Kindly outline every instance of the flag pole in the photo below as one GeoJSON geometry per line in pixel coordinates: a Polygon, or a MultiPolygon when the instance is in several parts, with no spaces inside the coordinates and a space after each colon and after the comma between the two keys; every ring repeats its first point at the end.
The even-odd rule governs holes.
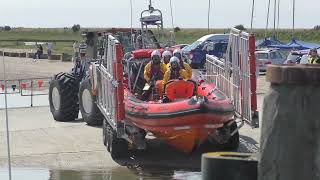
{"type": "Polygon", "coordinates": [[[11,162],[10,145],[9,128],[8,113],[7,96],[7,87],[6,70],[5,65],[4,50],[2,51],[2,55],[3,73],[5,89],[5,109],[6,125],[6,131],[7,147],[8,164],[9,178],[9,180],[13,179],[12,178],[11,171],[11,162]]]}

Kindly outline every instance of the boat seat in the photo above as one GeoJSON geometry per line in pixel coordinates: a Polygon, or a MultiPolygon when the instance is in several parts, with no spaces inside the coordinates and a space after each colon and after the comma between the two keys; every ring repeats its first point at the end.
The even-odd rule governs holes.
{"type": "Polygon", "coordinates": [[[195,89],[195,83],[191,81],[178,80],[174,80],[167,83],[165,87],[167,89],[165,90],[167,98],[171,101],[173,101],[179,99],[185,99],[190,98],[194,95],[195,89]]]}

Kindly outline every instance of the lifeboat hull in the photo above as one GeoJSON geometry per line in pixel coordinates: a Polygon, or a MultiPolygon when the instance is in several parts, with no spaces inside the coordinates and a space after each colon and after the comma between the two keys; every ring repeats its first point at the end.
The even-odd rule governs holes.
{"type": "Polygon", "coordinates": [[[235,111],[234,107],[228,99],[220,94],[216,94],[212,93],[212,85],[210,86],[206,85],[206,89],[200,86],[199,87],[202,92],[197,94],[205,94],[208,96],[199,96],[201,97],[193,96],[192,98],[168,103],[145,102],[137,99],[130,92],[126,91],[125,96],[125,101],[126,119],[138,127],[147,131],[152,132],[155,137],[160,139],[181,151],[190,152],[202,144],[209,134],[214,133],[216,129],[222,127],[224,124],[232,119],[235,111]],[[211,92],[211,94],[206,92],[203,91],[211,92]]]}

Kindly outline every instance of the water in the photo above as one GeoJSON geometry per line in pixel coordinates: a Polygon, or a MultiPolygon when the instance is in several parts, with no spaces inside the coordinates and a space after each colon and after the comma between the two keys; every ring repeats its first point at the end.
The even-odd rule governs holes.
{"type": "MultiPolygon", "coordinates": [[[[15,180],[132,180],[136,179],[141,180],[154,180],[158,179],[164,180],[168,179],[181,180],[194,180],[201,179],[201,175],[200,172],[194,172],[178,170],[169,169],[149,168],[135,168],[117,167],[119,168],[101,170],[87,171],[61,170],[37,169],[28,169],[14,168],[12,171],[12,179],[15,180]]],[[[0,169],[0,179],[4,180],[8,179],[7,169],[0,169]]]]}
{"type": "MultiPolygon", "coordinates": [[[[8,108],[14,108],[31,107],[31,96],[21,96],[21,95],[18,90],[14,91],[12,89],[8,89],[7,91],[9,94],[7,94],[8,102],[8,108]],[[12,93],[18,93],[16,94],[11,94],[12,93]]],[[[38,96],[37,95],[32,97],[33,99],[33,106],[49,106],[48,95],[44,95],[38,96]]],[[[0,109],[6,108],[5,107],[5,96],[4,94],[0,94],[0,109]]],[[[45,94],[48,92],[44,91],[35,91],[32,93],[36,94],[45,94]]],[[[23,95],[30,95],[31,93],[30,91],[25,90],[24,92],[23,90],[23,95]]],[[[4,93],[1,91],[0,89],[0,93],[4,93]]]]}
{"type": "MultiPolygon", "coordinates": [[[[29,169],[12,169],[12,178],[13,180],[20,179],[41,180],[49,180],[50,176],[50,174],[48,170],[46,169],[39,169],[35,170],[29,169]]],[[[8,173],[7,169],[0,169],[0,179],[3,180],[9,179],[8,174],[8,173]]]]}

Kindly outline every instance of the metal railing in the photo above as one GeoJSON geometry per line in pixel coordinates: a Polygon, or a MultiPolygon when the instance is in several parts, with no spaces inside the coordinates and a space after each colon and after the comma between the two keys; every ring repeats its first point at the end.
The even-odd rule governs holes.
{"type": "Polygon", "coordinates": [[[5,93],[9,95],[19,95],[22,97],[30,97],[30,106],[26,106],[29,107],[33,107],[34,105],[34,97],[37,96],[41,96],[48,95],[49,91],[49,83],[51,79],[52,78],[45,77],[43,78],[33,78],[27,79],[7,80],[0,80],[0,95],[4,95],[5,93]]]}
{"type": "Polygon", "coordinates": [[[117,122],[124,120],[123,92],[122,82],[123,80],[123,67],[121,63],[122,57],[122,48],[120,43],[113,36],[109,35],[106,41],[107,45],[105,47],[105,56],[104,62],[106,63],[100,64],[93,64],[93,73],[96,78],[94,78],[96,83],[97,100],[97,104],[99,108],[109,123],[113,128],[117,128],[117,122]]]}
{"type": "MultiPolygon", "coordinates": [[[[226,75],[226,71],[225,66],[219,63],[218,64],[219,60],[218,58],[214,56],[208,55],[206,65],[207,69],[206,73],[208,74],[204,75],[205,76],[208,82],[215,84],[217,88],[225,94],[232,102],[235,107],[237,113],[240,109],[241,108],[239,103],[240,93],[240,85],[235,83],[232,78],[228,78],[226,75]]],[[[230,73],[229,76],[231,75],[230,73]]]]}
{"type": "Polygon", "coordinates": [[[98,106],[104,115],[112,125],[116,126],[115,115],[116,107],[116,103],[114,97],[114,90],[113,77],[107,70],[104,66],[101,66],[97,68],[97,76],[99,80],[100,83],[97,84],[97,100],[98,106]]]}
{"type": "Polygon", "coordinates": [[[216,57],[211,55],[207,55],[206,60],[206,66],[207,70],[205,75],[208,82],[213,83],[230,99],[235,107],[237,116],[243,120],[248,123],[253,127],[258,127],[259,125],[258,114],[256,106],[256,96],[255,92],[256,88],[255,65],[256,64],[251,62],[256,60],[252,55],[252,51],[254,56],[254,50],[255,50],[251,44],[249,44],[253,42],[254,36],[247,33],[232,29],[230,34],[228,47],[227,52],[226,59],[220,59],[216,57]]]}

